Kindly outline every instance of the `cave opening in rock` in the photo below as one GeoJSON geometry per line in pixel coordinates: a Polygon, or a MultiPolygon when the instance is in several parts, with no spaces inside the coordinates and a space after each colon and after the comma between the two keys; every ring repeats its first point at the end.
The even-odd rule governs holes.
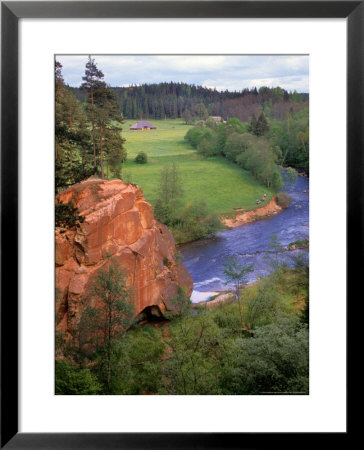
{"type": "Polygon", "coordinates": [[[154,322],[164,322],[167,320],[163,315],[159,307],[155,305],[154,305],[144,308],[143,310],[139,315],[141,323],[142,322],[149,322],[147,323],[154,322]]]}

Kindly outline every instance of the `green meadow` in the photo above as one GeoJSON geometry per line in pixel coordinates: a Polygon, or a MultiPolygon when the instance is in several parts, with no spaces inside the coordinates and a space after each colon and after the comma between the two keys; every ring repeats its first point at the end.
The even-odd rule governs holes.
{"type": "Polygon", "coordinates": [[[248,210],[256,208],[256,200],[261,198],[265,192],[269,201],[274,193],[255,181],[251,175],[230,162],[221,157],[205,158],[197,154],[184,137],[190,126],[185,125],[182,120],[150,120],[150,122],[158,128],[156,130],[136,131],[129,131],[130,126],[137,121],[128,120],[123,125],[123,130],[122,134],[126,141],[125,145],[128,152],[127,161],[123,169],[123,178],[128,179],[131,175],[131,182],[138,184],[143,190],[146,199],[154,205],[156,199],[161,168],[173,162],[177,164],[182,175],[184,190],[184,204],[194,201],[203,200],[212,211],[220,215],[232,215],[237,207],[248,210]],[[140,151],[144,151],[148,156],[148,164],[138,164],[134,162],[134,158],[140,151]]]}

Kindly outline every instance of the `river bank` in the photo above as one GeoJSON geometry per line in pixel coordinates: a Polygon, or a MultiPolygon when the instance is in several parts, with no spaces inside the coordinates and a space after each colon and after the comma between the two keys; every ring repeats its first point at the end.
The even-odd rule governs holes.
{"type": "Polygon", "coordinates": [[[276,197],[273,197],[270,202],[265,205],[255,209],[236,214],[235,218],[221,216],[220,219],[223,224],[228,228],[233,228],[262,219],[275,215],[283,209],[277,204],[276,197]]]}
{"type": "MultiPolygon", "coordinates": [[[[276,259],[290,267],[294,266],[298,257],[308,259],[309,219],[309,178],[299,176],[294,184],[287,187],[285,191],[292,199],[288,208],[282,210],[272,211],[269,220],[260,220],[256,220],[254,211],[249,213],[255,219],[251,223],[247,222],[241,227],[238,221],[229,229],[219,232],[213,237],[177,246],[181,259],[194,280],[194,290],[191,298],[194,304],[207,299],[233,287],[226,284],[223,262],[229,257],[233,257],[243,265],[253,265],[254,271],[248,275],[248,283],[252,282],[269,274],[272,270],[271,262],[272,258],[276,259]],[[282,249],[277,255],[272,254],[271,241],[271,235],[276,235],[282,249]]],[[[259,208],[262,219],[267,212],[267,204],[259,208]]]]}

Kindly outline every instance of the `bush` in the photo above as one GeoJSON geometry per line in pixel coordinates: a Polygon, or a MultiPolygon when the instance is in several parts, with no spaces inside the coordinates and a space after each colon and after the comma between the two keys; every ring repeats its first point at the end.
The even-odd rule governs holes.
{"type": "Polygon", "coordinates": [[[193,148],[196,148],[204,135],[204,133],[201,129],[194,127],[196,128],[192,128],[186,133],[185,138],[190,144],[193,148]]]}
{"type": "Polygon", "coordinates": [[[275,323],[261,327],[255,330],[253,337],[249,339],[236,339],[236,347],[232,349],[236,355],[232,355],[231,362],[232,367],[227,366],[225,373],[225,379],[220,380],[223,388],[223,394],[254,395],[268,393],[289,393],[308,394],[308,351],[309,347],[307,327],[300,324],[297,320],[282,318],[275,323]]]}
{"type": "Polygon", "coordinates": [[[197,152],[205,157],[215,156],[217,153],[216,146],[213,138],[211,134],[212,133],[205,133],[201,139],[197,147],[197,152]]]}
{"type": "Polygon", "coordinates": [[[135,162],[139,164],[144,164],[148,162],[148,158],[146,153],[142,151],[140,152],[139,152],[135,158],[135,162]]]}
{"type": "Polygon", "coordinates": [[[91,373],[89,369],[80,369],[74,366],[65,360],[56,361],[55,372],[55,391],[56,395],[98,395],[101,391],[101,386],[94,374],[91,373]]]}
{"type": "Polygon", "coordinates": [[[285,209],[289,207],[292,201],[292,197],[288,194],[283,192],[277,194],[277,203],[281,208],[285,209]]]}
{"type": "Polygon", "coordinates": [[[79,216],[77,213],[78,211],[76,207],[75,208],[70,200],[68,203],[58,202],[55,206],[55,227],[63,227],[70,228],[74,226],[79,222],[84,222],[84,216],[79,216]]]}
{"type": "Polygon", "coordinates": [[[198,202],[196,201],[188,204],[181,210],[172,227],[172,231],[176,242],[178,243],[191,241],[212,235],[221,229],[221,223],[217,216],[209,212],[206,205],[203,201],[198,202]]]}

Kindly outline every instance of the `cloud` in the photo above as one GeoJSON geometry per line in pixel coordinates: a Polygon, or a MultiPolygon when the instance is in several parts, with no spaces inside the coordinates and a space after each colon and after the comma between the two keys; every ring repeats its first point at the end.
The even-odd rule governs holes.
{"type": "MultiPolygon", "coordinates": [[[[210,87],[215,87],[219,90],[240,90],[246,88],[265,86],[280,86],[288,90],[296,90],[300,92],[308,92],[309,60],[307,55],[92,55],[98,66],[104,73],[106,82],[112,86],[127,86],[132,84],[155,83],[167,81],[183,82],[210,87]]],[[[58,55],[57,59],[63,64],[63,75],[66,83],[72,86],[77,86],[81,84],[88,55],[58,55]]]]}

